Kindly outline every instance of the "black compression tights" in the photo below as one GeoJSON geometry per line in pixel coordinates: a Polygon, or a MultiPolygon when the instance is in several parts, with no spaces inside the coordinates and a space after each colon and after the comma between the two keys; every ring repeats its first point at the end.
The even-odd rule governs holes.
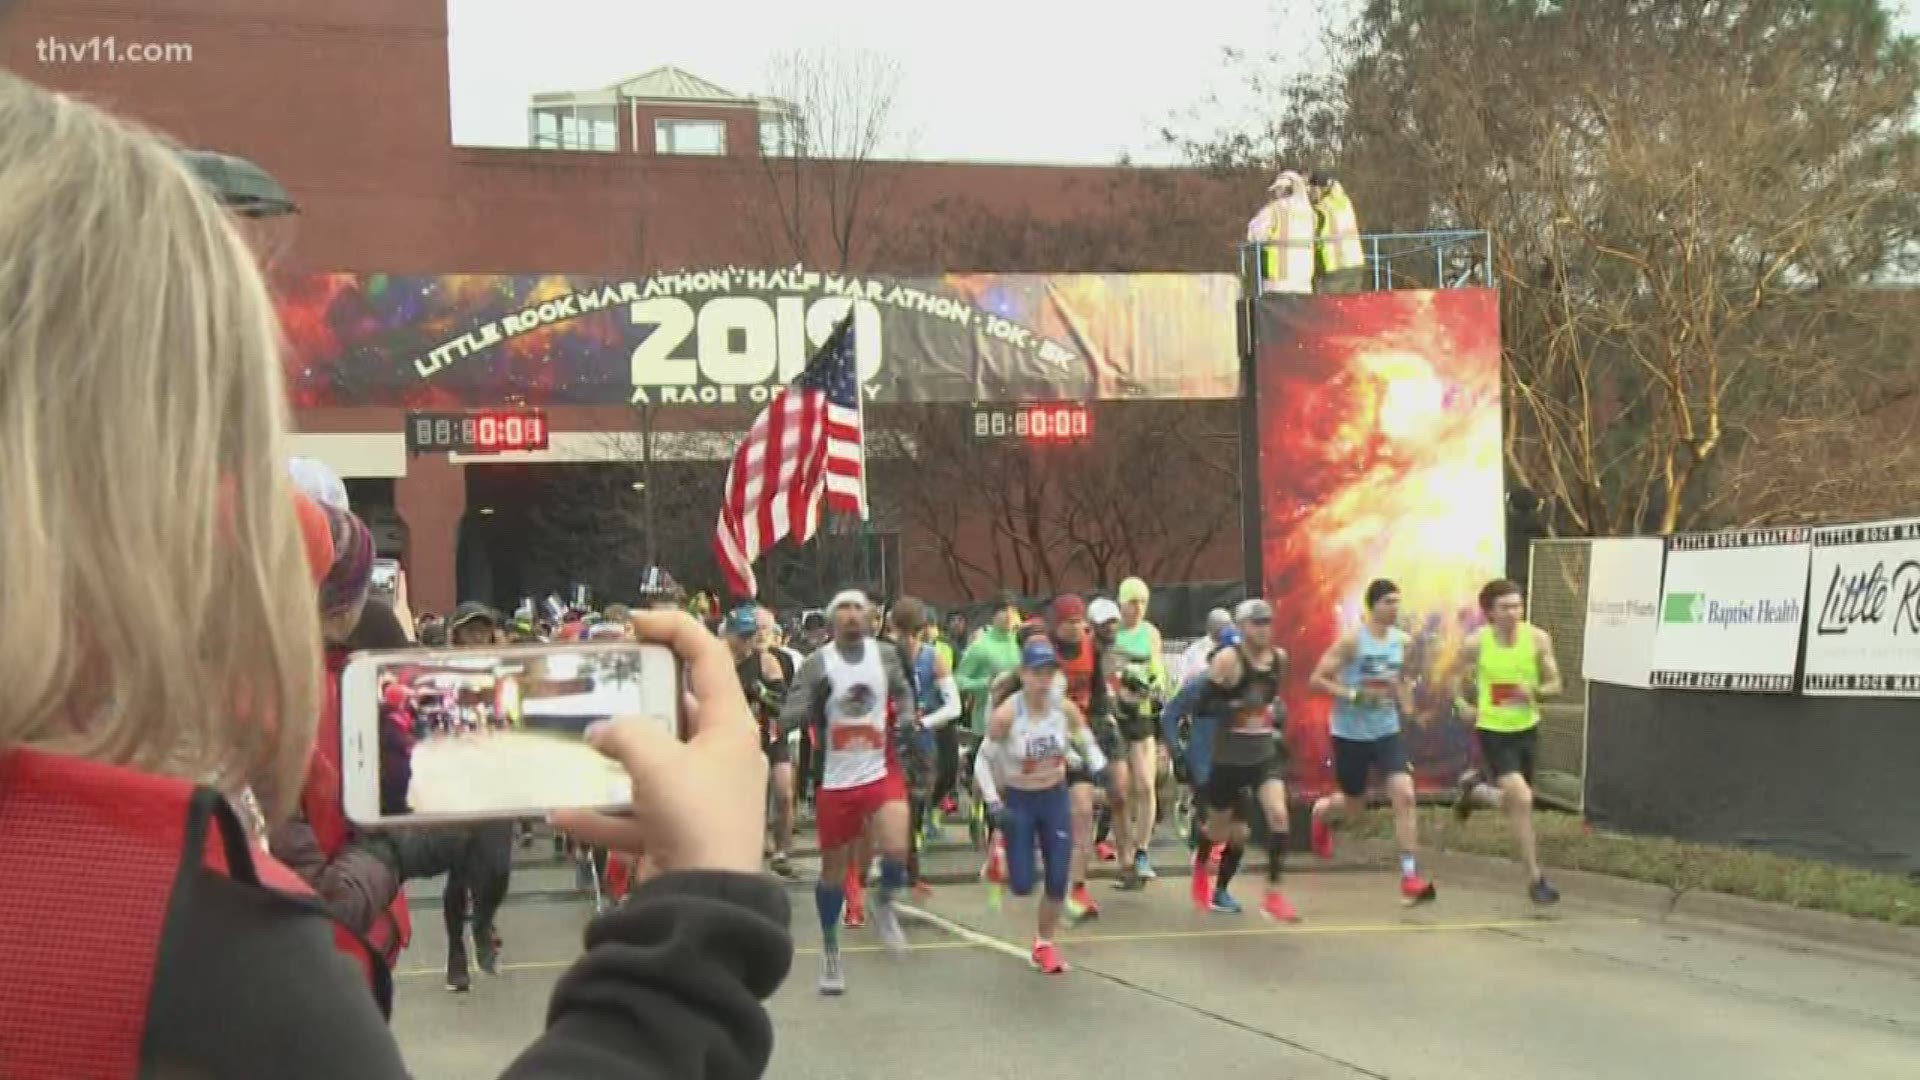
{"type": "Polygon", "coordinates": [[[1271,830],[1266,840],[1266,846],[1269,860],[1268,867],[1268,881],[1270,885],[1277,885],[1284,869],[1285,853],[1288,836],[1284,830],[1271,830]]]}
{"type": "Polygon", "coordinates": [[[916,795],[910,797],[909,803],[910,813],[910,838],[908,857],[908,876],[910,884],[918,884],[921,879],[921,850],[923,842],[923,830],[929,803],[926,798],[916,795]]]}
{"type": "Polygon", "coordinates": [[[1240,865],[1244,849],[1242,844],[1230,843],[1224,847],[1216,879],[1216,891],[1223,893],[1228,891],[1229,886],[1240,865]]]}

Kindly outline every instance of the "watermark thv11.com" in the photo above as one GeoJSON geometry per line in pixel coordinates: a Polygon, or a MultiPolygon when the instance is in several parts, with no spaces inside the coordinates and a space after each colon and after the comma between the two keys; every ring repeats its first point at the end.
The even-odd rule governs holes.
{"type": "Polygon", "coordinates": [[[46,65],[158,65],[188,63],[193,60],[193,45],[186,42],[144,42],[123,40],[113,35],[96,35],[82,38],[40,37],[36,42],[37,61],[46,65]]]}

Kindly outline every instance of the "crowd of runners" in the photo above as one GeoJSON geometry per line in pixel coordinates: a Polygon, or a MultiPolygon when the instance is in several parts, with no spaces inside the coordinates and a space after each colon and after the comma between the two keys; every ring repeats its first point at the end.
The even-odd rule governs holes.
{"type": "MultiPolygon", "coordinates": [[[[1006,594],[976,630],[957,614],[942,621],[913,597],[884,606],[855,589],[784,625],[773,610],[750,604],[726,612],[689,598],[662,571],[647,572],[643,606],[691,606],[729,644],[770,765],[767,856],[772,873],[794,877],[793,840],[800,807],[811,805],[820,856],[815,898],[823,942],[817,987],[828,996],[846,991],[840,933],[870,926],[889,949],[905,949],[900,904],[925,891],[918,858],[927,841],[959,822],[982,849],[990,904],[1038,893],[1031,964],[1049,975],[1068,970],[1056,938],[1060,926],[1099,917],[1101,907],[1088,886],[1089,866],[1111,860],[1121,894],[1144,889],[1157,877],[1150,852],[1155,833],[1172,822],[1191,852],[1190,899],[1196,910],[1232,917],[1244,909],[1233,888],[1249,845],[1265,854],[1259,913],[1288,923],[1303,917],[1283,889],[1290,822],[1283,688],[1294,660],[1274,642],[1274,606],[1258,597],[1209,614],[1206,636],[1172,655],[1147,615],[1148,587],[1129,578],[1112,599],[1061,595],[1030,616],[1006,594]]],[[[1308,669],[1309,690],[1332,698],[1331,745],[1336,791],[1312,803],[1309,836],[1317,857],[1332,858],[1337,830],[1359,812],[1377,780],[1392,807],[1399,858],[1398,894],[1407,905],[1433,902],[1438,890],[1420,871],[1414,780],[1401,725],[1412,713],[1416,678],[1397,585],[1379,579],[1364,594],[1365,616],[1308,669]]],[[[1520,587],[1496,579],[1479,596],[1487,622],[1437,674],[1458,715],[1474,724],[1481,765],[1460,778],[1455,814],[1500,807],[1510,819],[1532,900],[1546,905],[1559,897],[1539,869],[1530,818],[1539,702],[1560,692],[1561,678],[1547,633],[1524,622],[1520,587]]],[[[574,611],[556,626],[519,626],[523,638],[589,636],[595,617],[574,611]]]]}

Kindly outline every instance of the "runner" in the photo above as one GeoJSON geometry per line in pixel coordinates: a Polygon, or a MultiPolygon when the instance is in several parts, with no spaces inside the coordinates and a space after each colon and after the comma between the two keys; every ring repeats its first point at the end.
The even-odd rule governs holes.
{"type": "Polygon", "coordinates": [[[1559,895],[1540,869],[1532,813],[1540,698],[1558,695],[1564,687],[1549,633],[1524,621],[1524,601],[1521,588],[1512,581],[1497,578],[1483,588],[1478,599],[1489,623],[1469,637],[1444,685],[1453,685],[1464,676],[1470,680],[1471,698],[1456,699],[1456,708],[1463,717],[1475,717],[1475,734],[1487,772],[1470,770],[1461,777],[1455,816],[1464,821],[1476,806],[1505,809],[1529,878],[1529,895],[1537,905],[1557,903],[1559,895]],[[1484,776],[1492,776],[1493,784],[1484,783],[1484,776]]]}
{"type": "Polygon", "coordinates": [[[1178,682],[1182,686],[1196,675],[1203,673],[1212,655],[1217,650],[1222,634],[1233,626],[1231,614],[1225,608],[1213,608],[1207,615],[1205,636],[1191,643],[1182,656],[1178,682]]]}
{"type": "Polygon", "coordinates": [[[1271,919],[1296,922],[1300,917],[1279,888],[1289,830],[1282,752],[1279,692],[1287,671],[1288,656],[1272,644],[1273,612],[1268,602],[1257,598],[1241,602],[1234,615],[1243,643],[1217,652],[1210,662],[1206,695],[1211,699],[1199,708],[1227,718],[1217,729],[1203,802],[1206,812],[1206,840],[1196,850],[1195,873],[1204,875],[1211,859],[1211,844],[1225,845],[1209,907],[1216,913],[1238,913],[1243,909],[1228,891],[1256,818],[1265,818],[1269,881],[1261,910],[1271,919]]]}
{"type": "Polygon", "coordinates": [[[921,601],[907,596],[896,603],[889,616],[895,642],[912,683],[919,712],[918,727],[907,736],[917,748],[908,757],[911,850],[908,868],[910,883],[917,893],[924,888],[920,875],[920,854],[937,764],[936,734],[960,715],[959,692],[947,662],[934,647],[925,643],[926,611],[921,601]]]}
{"type": "Polygon", "coordinates": [[[1030,896],[1036,880],[1035,852],[1038,845],[1044,869],[1044,893],[1039,906],[1031,963],[1044,974],[1059,974],[1069,970],[1053,940],[1067,893],[1072,850],[1073,812],[1067,786],[1070,749],[1076,749],[1094,776],[1103,775],[1105,762],[1077,706],[1057,687],[1061,661],[1045,637],[1030,638],[1021,651],[1020,691],[993,710],[987,733],[990,752],[1006,765],[999,793],[1006,803],[995,813],[1005,835],[1006,877],[1015,896],[1030,896]]]}
{"type": "Polygon", "coordinates": [[[1312,688],[1335,698],[1331,727],[1336,791],[1313,804],[1311,825],[1313,850],[1322,859],[1332,859],[1334,844],[1332,827],[1337,817],[1358,816],[1364,809],[1370,773],[1377,770],[1383,778],[1393,810],[1396,836],[1400,849],[1401,895],[1409,904],[1433,901],[1437,894],[1435,887],[1419,875],[1417,868],[1418,843],[1415,792],[1410,762],[1401,737],[1402,717],[1413,714],[1412,682],[1404,664],[1411,637],[1397,626],[1401,604],[1400,589],[1392,582],[1381,578],[1370,583],[1365,592],[1367,614],[1362,626],[1346,633],[1324,654],[1309,680],[1312,688]]]}
{"type": "Polygon", "coordinates": [[[760,645],[759,609],[749,603],[735,608],[724,620],[723,629],[746,700],[761,726],[763,753],[769,761],[769,796],[772,803],[770,829],[772,848],[768,867],[781,877],[793,876],[789,853],[793,830],[794,769],[781,720],[781,709],[793,676],[778,653],[760,645]]]}
{"type": "MultiPolygon", "coordinates": [[[[1051,624],[1049,640],[1056,658],[1061,688],[1093,732],[1095,741],[1114,771],[1108,795],[1123,851],[1127,851],[1121,796],[1127,790],[1119,734],[1112,718],[1108,698],[1109,685],[1100,650],[1088,632],[1085,603],[1077,595],[1067,594],[1056,598],[1050,609],[1051,624]]],[[[1087,888],[1087,869],[1095,840],[1095,814],[1098,791],[1091,770],[1083,766],[1069,770],[1067,777],[1072,813],[1073,838],[1069,914],[1074,921],[1100,916],[1099,908],[1087,888]]]]}
{"type": "MultiPolygon", "coordinates": [[[[1125,833],[1138,845],[1134,857],[1134,872],[1145,880],[1155,876],[1148,854],[1158,817],[1156,785],[1160,770],[1159,750],[1153,738],[1154,726],[1145,715],[1124,732],[1132,788],[1127,792],[1128,821],[1125,833]]],[[[1135,576],[1122,582],[1118,592],[1121,621],[1113,639],[1116,647],[1131,663],[1144,665],[1148,677],[1146,693],[1163,698],[1169,693],[1169,680],[1163,655],[1163,639],[1158,629],[1146,618],[1150,597],[1147,585],[1135,576]]]]}
{"type": "Polygon", "coordinates": [[[1003,591],[996,599],[989,626],[964,649],[954,677],[961,692],[974,698],[974,711],[970,719],[972,730],[976,736],[984,734],[991,709],[988,703],[990,687],[996,678],[1017,668],[1021,657],[1015,637],[1015,628],[1021,615],[1014,595],[1003,591]]]}
{"type": "MultiPolygon", "coordinates": [[[[1208,668],[1201,671],[1186,680],[1168,703],[1161,714],[1162,739],[1171,751],[1176,780],[1187,786],[1189,804],[1194,810],[1188,844],[1195,857],[1195,870],[1190,879],[1191,899],[1196,911],[1208,911],[1212,901],[1211,844],[1205,835],[1205,792],[1210,779],[1216,733],[1226,718],[1211,710],[1221,708],[1221,702],[1210,691],[1212,684],[1208,668]]],[[[1241,644],[1238,630],[1230,625],[1221,635],[1215,652],[1241,644]]]]}
{"type": "Polygon", "coordinates": [[[822,865],[815,896],[824,940],[818,988],[823,995],[839,995],[846,990],[838,939],[850,850],[871,821],[884,859],[874,918],[882,940],[890,950],[903,950],[906,941],[893,905],[897,892],[906,886],[909,818],[905,785],[888,719],[890,702],[896,723],[903,727],[917,722],[910,682],[892,645],[871,638],[868,598],[855,590],[836,594],[826,613],[833,623],[834,639],[802,663],[781,714],[784,728],[807,726],[819,731],[823,776],[818,799],[817,826],[822,865]]]}

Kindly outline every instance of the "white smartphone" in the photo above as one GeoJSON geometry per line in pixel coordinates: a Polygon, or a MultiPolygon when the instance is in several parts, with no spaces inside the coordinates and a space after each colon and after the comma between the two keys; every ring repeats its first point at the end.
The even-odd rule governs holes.
{"type": "Polygon", "coordinates": [[[537,817],[560,808],[623,809],[631,803],[631,784],[623,767],[589,747],[582,738],[589,724],[615,716],[638,716],[676,737],[684,737],[681,664],[665,646],[629,643],[540,645],[364,653],[353,655],[341,675],[342,785],[346,817],[356,825],[373,828],[444,822],[537,817]]]}

